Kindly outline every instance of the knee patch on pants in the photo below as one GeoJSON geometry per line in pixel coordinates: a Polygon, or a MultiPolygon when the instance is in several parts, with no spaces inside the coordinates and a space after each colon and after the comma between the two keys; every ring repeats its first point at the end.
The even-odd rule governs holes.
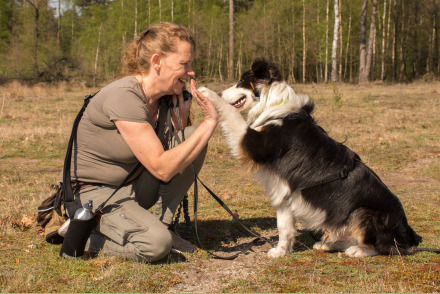
{"type": "Polygon", "coordinates": [[[106,213],[102,217],[99,225],[96,230],[111,240],[113,244],[108,244],[103,246],[103,250],[113,255],[119,255],[131,259],[143,261],[152,261],[160,259],[167,255],[172,246],[172,238],[166,227],[150,213],[139,206],[136,202],[133,201],[128,203],[127,202],[122,205],[118,204],[113,204],[106,208],[106,213]]]}

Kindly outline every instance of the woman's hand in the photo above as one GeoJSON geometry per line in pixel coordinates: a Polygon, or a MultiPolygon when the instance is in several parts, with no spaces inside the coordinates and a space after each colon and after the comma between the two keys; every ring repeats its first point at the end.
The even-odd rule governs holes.
{"type": "MultiPolygon", "coordinates": [[[[168,150],[164,149],[152,126],[148,123],[144,123],[116,120],[115,124],[127,144],[133,153],[149,172],[157,178],[165,182],[169,181],[178,173],[188,166],[200,153],[205,147],[212,135],[219,120],[219,116],[212,102],[197,90],[195,81],[191,82],[192,93],[204,115],[204,120],[185,141],[175,147],[168,150]]],[[[179,111],[181,111],[181,119],[187,119],[189,114],[189,108],[192,101],[184,101],[183,96],[173,96],[173,103],[177,103],[177,99],[179,99],[179,111]]]]}
{"type": "Polygon", "coordinates": [[[192,79],[191,82],[191,86],[192,94],[199,106],[203,114],[205,119],[203,120],[209,124],[214,124],[214,128],[217,125],[219,118],[219,117],[218,113],[213,104],[210,100],[197,90],[196,83],[194,79],[192,79]]]}

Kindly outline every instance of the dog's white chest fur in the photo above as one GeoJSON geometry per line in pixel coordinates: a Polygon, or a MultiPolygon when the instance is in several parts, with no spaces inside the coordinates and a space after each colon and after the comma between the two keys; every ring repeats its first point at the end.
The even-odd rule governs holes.
{"type": "Polygon", "coordinates": [[[301,191],[297,190],[292,192],[287,182],[271,171],[268,170],[262,166],[257,169],[256,175],[257,179],[265,186],[267,195],[275,208],[287,207],[289,212],[293,214],[297,220],[298,220],[308,229],[316,229],[320,227],[326,218],[326,213],[322,210],[313,206],[305,201],[301,194],[301,191]]]}

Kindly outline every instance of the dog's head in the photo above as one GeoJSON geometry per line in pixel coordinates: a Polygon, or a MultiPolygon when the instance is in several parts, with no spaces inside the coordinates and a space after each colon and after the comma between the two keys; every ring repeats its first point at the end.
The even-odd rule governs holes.
{"type": "Polygon", "coordinates": [[[242,74],[240,80],[233,86],[220,93],[221,98],[236,108],[242,113],[247,113],[254,105],[260,101],[261,94],[264,89],[271,86],[274,82],[281,82],[283,79],[278,68],[271,62],[264,58],[259,58],[254,61],[250,70],[242,74]]]}

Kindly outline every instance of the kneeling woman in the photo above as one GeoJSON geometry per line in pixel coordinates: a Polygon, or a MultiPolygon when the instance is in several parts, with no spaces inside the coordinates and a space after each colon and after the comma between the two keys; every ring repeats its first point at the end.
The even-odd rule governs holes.
{"type": "Polygon", "coordinates": [[[218,114],[210,101],[196,90],[194,81],[192,81],[192,93],[204,116],[203,122],[196,127],[188,126],[191,100],[185,100],[182,94],[185,84],[194,74],[192,67],[194,41],[185,27],[169,23],[160,23],[150,27],[128,46],[123,61],[124,77],[109,84],[100,90],[91,100],[85,111],[78,128],[76,145],[73,152],[71,174],[72,181],[79,183],[84,186],[75,196],[75,201],[82,204],[92,199],[95,207],[105,201],[113,191],[139,162],[143,165],[144,169],[139,169],[128,183],[118,191],[107,204],[100,222],[91,236],[85,250],[93,252],[100,251],[138,261],[154,261],[165,257],[173,246],[173,239],[167,227],[171,223],[174,213],[193,181],[194,177],[192,167],[198,173],[203,163],[207,148],[207,144],[218,122],[218,114]],[[147,211],[155,205],[154,214],[147,211]],[[186,140],[182,143],[182,132],[186,140]],[[173,135],[176,131],[178,139],[173,135]]]}

